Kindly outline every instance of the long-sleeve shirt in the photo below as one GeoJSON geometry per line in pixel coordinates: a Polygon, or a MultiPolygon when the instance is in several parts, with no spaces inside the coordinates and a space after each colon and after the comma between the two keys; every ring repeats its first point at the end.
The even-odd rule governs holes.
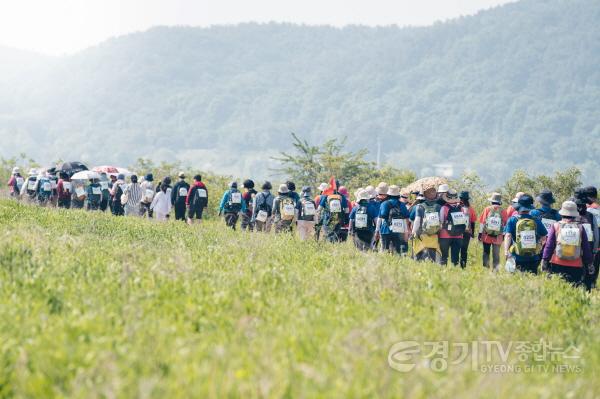
{"type": "MultiPolygon", "coordinates": [[[[395,198],[391,198],[391,199],[384,201],[381,205],[379,209],[379,213],[378,217],[379,219],[377,223],[379,227],[379,233],[383,235],[388,234],[394,234],[391,230],[391,226],[389,224],[389,215],[392,208],[400,208],[400,219],[406,219],[410,216],[406,205],[395,198]]],[[[407,225],[405,228],[408,229],[407,225]]]]}
{"type": "Polygon", "coordinates": [[[126,204],[132,206],[136,205],[140,203],[143,195],[142,190],[139,184],[137,183],[130,183],[124,191],[125,192],[123,193],[128,195],[128,200],[126,204]]]}
{"type": "MultiPolygon", "coordinates": [[[[230,201],[232,192],[232,190],[227,190],[224,194],[220,203],[220,208],[219,206],[220,211],[222,211],[226,210],[227,205],[230,201]]],[[[240,211],[243,213],[247,212],[246,211],[246,204],[245,202],[242,198],[240,201],[240,211]]],[[[239,190],[235,192],[239,193],[239,190]]],[[[241,192],[240,195],[241,197],[241,192]]]]}
{"type": "Polygon", "coordinates": [[[179,204],[185,204],[186,200],[187,200],[187,196],[190,190],[190,185],[183,180],[179,180],[175,185],[171,193],[171,201],[172,205],[179,204]]]}
{"type": "Polygon", "coordinates": [[[550,228],[545,246],[543,251],[542,260],[549,261],[555,264],[563,266],[580,267],[584,265],[590,265],[593,261],[593,255],[590,244],[585,229],[580,228],[581,238],[580,236],[581,244],[581,258],[576,260],[563,260],[554,255],[557,244],[557,233],[555,229],[556,223],[550,227],[550,228]]]}
{"type": "Polygon", "coordinates": [[[155,195],[150,207],[152,209],[158,213],[169,214],[171,210],[171,189],[167,189],[166,192],[160,191],[155,195]]]}
{"type": "Polygon", "coordinates": [[[190,207],[192,200],[196,194],[196,192],[199,188],[205,190],[208,198],[208,191],[204,183],[202,182],[194,182],[189,191],[186,200],[186,205],[190,207]]]}
{"type": "Polygon", "coordinates": [[[480,227],[480,231],[482,235],[481,239],[483,243],[488,244],[501,245],[504,237],[503,232],[507,222],[508,216],[505,210],[501,209],[501,205],[490,205],[484,209],[482,213],[479,218],[480,227]],[[500,229],[498,235],[494,236],[488,234],[484,231],[484,227],[490,214],[492,210],[496,210],[500,212],[501,224],[500,229]]]}
{"type": "Polygon", "coordinates": [[[57,186],[58,198],[62,200],[64,200],[70,198],[72,193],[71,182],[67,180],[61,179],[58,180],[57,186]]]}
{"type": "Polygon", "coordinates": [[[264,190],[258,194],[254,197],[252,209],[253,213],[252,217],[254,221],[258,213],[262,208],[265,208],[264,205],[268,206],[269,211],[268,212],[271,217],[273,207],[274,197],[269,190],[264,190]]]}

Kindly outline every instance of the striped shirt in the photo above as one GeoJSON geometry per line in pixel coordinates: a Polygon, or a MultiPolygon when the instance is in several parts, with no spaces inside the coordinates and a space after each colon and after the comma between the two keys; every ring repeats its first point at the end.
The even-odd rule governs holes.
{"type": "Polygon", "coordinates": [[[128,200],[127,205],[136,205],[141,202],[142,196],[142,190],[139,184],[137,183],[132,183],[127,186],[127,187],[124,193],[128,195],[128,200]]]}

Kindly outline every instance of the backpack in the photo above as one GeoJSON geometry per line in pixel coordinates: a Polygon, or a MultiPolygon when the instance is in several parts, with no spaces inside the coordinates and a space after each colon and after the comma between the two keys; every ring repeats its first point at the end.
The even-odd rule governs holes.
{"type": "Polygon", "coordinates": [[[539,212],[539,219],[545,227],[548,232],[552,226],[559,220],[560,220],[560,216],[557,220],[557,216],[559,216],[557,211],[553,209],[549,212],[545,212],[540,209],[538,212],[539,212]]]}
{"type": "Polygon", "coordinates": [[[90,186],[91,190],[91,194],[88,198],[88,200],[94,207],[98,206],[102,198],[102,189],[100,185],[92,185],[90,186]]]}
{"type": "Polygon", "coordinates": [[[294,219],[295,213],[295,206],[294,199],[288,196],[279,198],[281,199],[279,204],[281,220],[290,221],[294,219]]]}
{"type": "Polygon", "coordinates": [[[368,207],[365,205],[360,205],[355,214],[355,221],[354,226],[355,230],[363,231],[367,231],[371,229],[373,225],[373,221],[371,217],[368,213],[368,207]]]}
{"type": "Polygon", "coordinates": [[[390,208],[387,222],[390,229],[392,233],[406,233],[406,223],[405,219],[402,215],[401,208],[399,204],[390,208]]]}
{"type": "Polygon", "coordinates": [[[581,227],[576,223],[555,223],[556,239],[556,244],[555,253],[558,258],[562,260],[576,260],[580,258],[581,254],[581,227]]]}
{"type": "Polygon", "coordinates": [[[495,237],[501,234],[502,230],[502,217],[500,209],[495,207],[489,207],[490,210],[484,224],[483,230],[487,235],[495,237]]]}
{"type": "MultiPolygon", "coordinates": [[[[196,189],[193,196],[190,206],[195,209],[200,209],[206,207],[208,203],[207,190],[203,187],[195,186],[196,189]]],[[[240,204],[240,208],[241,210],[241,206],[240,204]]]]}
{"type": "Polygon", "coordinates": [[[458,206],[446,205],[447,209],[448,209],[445,222],[445,226],[448,231],[451,235],[462,236],[465,232],[467,228],[468,222],[468,218],[463,211],[462,207],[459,204],[458,206]]]}
{"type": "Polygon", "coordinates": [[[175,202],[179,203],[184,202],[187,197],[189,189],[189,185],[186,183],[182,183],[177,185],[177,189],[175,191],[175,202]]]}
{"type": "Polygon", "coordinates": [[[27,182],[27,191],[26,189],[27,194],[31,197],[34,197],[36,194],[36,187],[37,177],[33,176],[31,178],[30,176],[27,182]]]}
{"type": "MultiPolygon", "coordinates": [[[[242,193],[234,189],[231,189],[229,193],[229,199],[227,203],[224,208],[226,213],[237,213],[241,211],[242,207],[242,193]]],[[[198,187],[197,194],[201,189],[206,193],[206,190],[199,188],[198,187]]]]}
{"type": "Polygon", "coordinates": [[[302,199],[301,202],[302,207],[301,210],[300,219],[302,220],[309,221],[313,221],[316,214],[316,208],[315,204],[312,200],[308,199],[302,199]]]}
{"type": "Polygon", "coordinates": [[[427,235],[434,235],[438,233],[440,229],[440,222],[439,213],[436,204],[430,205],[424,203],[419,205],[424,209],[424,215],[421,228],[423,233],[427,235]]]}
{"type": "Polygon", "coordinates": [[[340,223],[342,220],[342,199],[341,195],[337,194],[334,194],[327,196],[327,205],[328,221],[335,223],[340,223]]]}
{"type": "Polygon", "coordinates": [[[514,249],[516,255],[527,257],[532,257],[536,256],[538,252],[537,235],[537,225],[535,220],[531,218],[522,218],[521,216],[517,216],[516,233],[514,249]]]}

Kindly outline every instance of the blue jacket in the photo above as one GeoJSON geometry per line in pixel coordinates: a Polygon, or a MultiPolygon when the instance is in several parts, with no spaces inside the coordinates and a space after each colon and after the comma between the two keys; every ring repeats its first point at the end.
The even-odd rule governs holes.
{"type": "Polygon", "coordinates": [[[396,207],[400,207],[401,217],[404,218],[408,218],[409,214],[408,210],[405,204],[401,202],[396,198],[391,198],[381,203],[379,210],[379,218],[382,218],[380,225],[379,233],[383,235],[386,234],[393,234],[388,223],[388,219],[391,208],[396,207]]]}
{"type": "MultiPolygon", "coordinates": [[[[223,196],[219,207],[220,211],[224,211],[225,208],[229,202],[231,197],[232,190],[230,189],[225,192],[223,196]]],[[[244,200],[242,199],[240,204],[241,208],[240,211],[242,212],[246,212],[246,204],[244,200]]],[[[239,192],[238,190],[234,190],[234,192],[239,192]]],[[[241,191],[240,194],[241,196],[241,191]]]]}

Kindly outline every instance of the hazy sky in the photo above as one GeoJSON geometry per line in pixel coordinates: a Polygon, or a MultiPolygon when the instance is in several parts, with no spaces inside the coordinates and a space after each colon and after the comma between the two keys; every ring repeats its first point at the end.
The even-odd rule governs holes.
{"type": "Polygon", "coordinates": [[[401,25],[427,25],[436,21],[474,13],[482,9],[509,2],[510,0],[286,0],[0,0],[0,45],[32,50],[49,54],[70,53],[98,43],[112,36],[143,30],[156,25],[185,25],[204,26],[252,21],[264,22],[279,21],[313,24],[329,24],[339,26],[350,24],[383,25],[396,24],[401,25]]]}

